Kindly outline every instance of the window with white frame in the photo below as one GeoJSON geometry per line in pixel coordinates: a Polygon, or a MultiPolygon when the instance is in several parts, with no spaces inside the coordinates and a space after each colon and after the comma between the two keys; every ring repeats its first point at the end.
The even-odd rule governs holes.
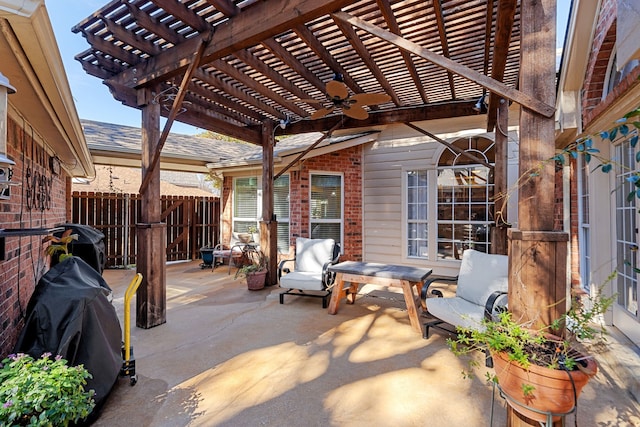
{"type": "Polygon", "coordinates": [[[341,174],[334,174],[312,173],[310,177],[310,234],[311,238],[332,238],[338,243],[342,242],[343,214],[343,179],[341,174]]]}
{"type": "Polygon", "coordinates": [[[578,164],[578,212],[579,222],[580,270],[581,282],[583,288],[588,292],[590,287],[591,279],[591,265],[590,242],[589,187],[589,175],[588,166],[583,157],[579,156],[577,160],[578,164]]]}
{"type": "Polygon", "coordinates": [[[289,221],[290,211],[289,196],[290,182],[289,175],[280,175],[274,182],[273,193],[274,191],[274,214],[276,215],[277,225],[277,247],[280,252],[288,252],[290,243],[289,234],[289,221]]]}
{"type": "Polygon", "coordinates": [[[428,182],[426,170],[412,170],[407,172],[406,176],[407,200],[407,253],[408,257],[428,258],[428,233],[427,210],[428,182]]]}
{"type": "Polygon", "coordinates": [[[636,191],[634,180],[636,168],[635,148],[630,145],[631,133],[622,143],[616,146],[616,157],[620,163],[617,169],[616,214],[616,241],[618,264],[617,279],[617,303],[632,316],[639,320],[638,305],[638,273],[640,266],[638,260],[638,241],[637,237],[638,219],[638,209],[636,203],[637,198],[627,196],[636,191]]]}
{"type": "Polygon", "coordinates": [[[494,196],[493,169],[487,166],[495,162],[495,143],[485,137],[470,137],[455,141],[453,145],[460,149],[455,151],[449,148],[444,151],[439,160],[438,167],[437,190],[437,239],[439,259],[459,259],[462,251],[469,247],[486,253],[490,253],[490,227],[493,222],[494,196]],[[462,153],[462,151],[472,155],[475,160],[462,153]]]}
{"type": "Polygon", "coordinates": [[[258,208],[259,204],[258,177],[239,177],[234,179],[233,203],[233,231],[245,233],[248,232],[253,228],[258,229],[258,208]]]}
{"type": "Polygon", "coordinates": [[[640,65],[640,60],[636,59],[632,59],[619,69],[617,66],[617,52],[613,51],[610,57],[606,76],[605,83],[603,86],[602,99],[605,99],[608,94],[612,92],[619,83],[635,68],[640,65]]]}
{"type": "MultiPolygon", "coordinates": [[[[257,177],[243,177],[234,179],[234,198],[233,221],[233,231],[240,232],[247,232],[254,227],[259,230],[258,223],[261,210],[262,201],[261,182],[257,177]]],[[[277,231],[277,246],[279,251],[287,252],[289,249],[289,175],[282,175],[275,180],[273,188],[274,196],[274,213],[278,222],[277,231]]]]}

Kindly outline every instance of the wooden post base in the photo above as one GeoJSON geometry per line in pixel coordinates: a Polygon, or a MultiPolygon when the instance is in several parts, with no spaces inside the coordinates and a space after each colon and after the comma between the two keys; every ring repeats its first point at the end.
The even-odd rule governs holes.
{"type": "Polygon", "coordinates": [[[136,326],[147,329],[166,323],[166,223],[143,223],[136,225],[138,236],[138,247],[136,267],[137,272],[143,274],[143,281],[137,292],[136,305],[136,326]]]}
{"type": "Polygon", "coordinates": [[[507,232],[510,240],[509,269],[509,311],[513,313],[514,320],[523,323],[531,322],[531,327],[536,328],[549,325],[565,313],[569,305],[569,282],[567,274],[567,263],[568,233],[561,232],[524,231],[514,229],[507,232]]]}

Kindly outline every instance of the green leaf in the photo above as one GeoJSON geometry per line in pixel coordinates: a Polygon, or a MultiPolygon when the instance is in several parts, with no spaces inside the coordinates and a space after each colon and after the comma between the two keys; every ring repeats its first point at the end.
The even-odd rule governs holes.
{"type": "Polygon", "coordinates": [[[607,163],[602,165],[602,172],[607,173],[609,173],[612,169],[613,165],[611,163],[607,163]]]}
{"type": "Polygon", "coordinates": [[[624,115],[624,119],[625,118],[629,119],[628,118],[640,115],[640,108],[636,108],[636,109],[629,112],[624,115]]]}
{"type": "Polygon", "coordinates": [[[626,125],[621,125],[619,128],[620,133],[624,136],[628,135],[629,131],[629,129],[627,125],[625,124],[626,125]]]}
{"type": "Polygon", "coordinates": [[[611,131],[609,135],[609,139],[610,141],[614,141],[617,135],[618,129],[617,127],[614,127],[611,131]]]}

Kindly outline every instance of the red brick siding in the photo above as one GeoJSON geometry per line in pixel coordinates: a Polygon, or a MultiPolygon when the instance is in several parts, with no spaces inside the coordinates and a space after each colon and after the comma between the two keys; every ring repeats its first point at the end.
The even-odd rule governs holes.
{"type": "MultiPolygon", "coordinates": [[[[305,160],[289,169],[290,181],[290,252],[293,251],[296,236],[309,237],[309,181],[311,172],[341,172],[344,177],[344,241],[342,245],[343,255],[341,259],[346,260],[362,260],[362,148],[358,146],[305,160]]],[[[231,231],[232,209],[231,199],[233,179],[225,176],[221,201],[222,217],[223,241],[228,241],[231,231]]]]}
{"type": "MultiPolygon", "coordinates": [[[[604,0],[601,5],[589,57],[581,99],[583,128],[587,129],[593,120],[605,112],[623,94],[639,83],[640,67],[634,69],[603,99],[604,84],[607,77],[607,68],[616,43],[617,7],[617,0],[604,0]]],[[[571,281],[574,291],[578,289],[580,283],[579,254],[579,228],[577,183],[578,175],[576,161],[571,161],[570,194],[570,204],[571,208],[570,227],[571,273],[571,281]]]]}
{"type": "MultiPolygon", "coordinates": [[[[10,118],[7,129],[7,156],[17,163],[13,168],[13,180],[22,184],[11,188],[11,196],[9,200],[0,200],[0,228],[38,228],[53,227],[66,221],[69,208],[67,201],[70,197],[70,179],[63,170],[60,176],[53,175],[49,167],[49,156],[43,148],[42,138],[35,134],[27,122],[17,123],[10,118]],[[27,190],[33,187],[34,176],[41,176],[44,181],[50,181],[50,185],[40,186],[31,194],[50,198],[47,204],[26,200],[27,190]]],[[[12,349],[23,326],[25,309],[37,282],[48,267],[49,260],[42,243],[43,236],[30,236],[26,237],[6,237],[5,260],[0,260],[0,356],[8,354],[12,349]]]]}
{"type": "Polygon", "coordinates": [[[611,54],[615,46],[616,21],[617,5],[616,0],[604,0],[602,4],[593,40],[585,78],[585,85],[583,89],[582,102],[582,106],[583,120],[587,123],[589,114],[601,101],[606,73],[611,54]]]}
{"type": "Polygon", "coordinates": [[[588,62],[582,98],[582,107],[583,127],[587,128],[593,120],[609,108],[620,96],[639,83],[640,67],[634,69],[602,100],[605,81],[607,77],[607,69],[616,41],[616,30],[617,0],[604,0],[601,6],[593,42],[588,62]]]}

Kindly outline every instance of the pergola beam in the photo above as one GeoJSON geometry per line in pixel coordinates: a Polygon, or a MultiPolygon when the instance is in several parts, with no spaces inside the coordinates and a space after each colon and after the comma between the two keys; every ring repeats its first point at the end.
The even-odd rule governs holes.
{"type": "Polygon", "coordinates": [[[183,78],[177,93],[173,101],[172,107],[154,152],[147,172],[144,177],[139,190],[140,194],[144,195],[151,179],[153,170],[158,167],[161,151],[168,136],[172,125],[178,113],[186,93],[186,88],[192,77],[205,48],[210,40],[210,37],[201,39],[200,45],[194,55],[193,60],[183,78]]]}
{"type": "MultiPolygon", "coordinates": [[[[237,50],[251,47],[266,39],[274,37],[291,28],[332,12],[355,2],[355,0],[335,0],[319,2],[315,0],[272,0],[268,2],[257,2],[245,11],[231,18],[227,22],[217,26],[211,42],[203,54],[198,64],[200,66],[234,53],[237,50]]],[[[151,84],[155,82],[168,79],[183,72],[189,64],[189,52],[195,51],[203,35],[198,35],[180,44],[178,49],[171,49],[135,67],[128,68],[110,80],[131,87],[139,87],[151,84]]]]}
{"type": "MultiPolygon", "coordinates": [[[[494,48],[491,77],[497,81],[502,82],[504,78],[504,73],[509,53],[508,45],[509,46],[514,23],[517,4],[517,0],[501,0],[498,4],[496,28],[494,44],[494,48]]],[[[498,94],[491,92],[489,98],[489,106],[487,120],[487,131],[492,131],[495,126],[497,114],[499,107],[500,97],[498,94]]]]}
{"type": "Polygon", "coordinates": [[[521,92],[465,66],[441,55],[435,53],[419,45],[369,23],[361,19],[344,12],[337,12],[331,15],[346,23],[353,25],[414,54],[443,68],[459,75],[464,78],[475,82],[489,91],[494,92],[523,106],[540,114],[545,117],[552,117],[555,113],[555,107],[545,103],[525,93],[521,92]]]}

